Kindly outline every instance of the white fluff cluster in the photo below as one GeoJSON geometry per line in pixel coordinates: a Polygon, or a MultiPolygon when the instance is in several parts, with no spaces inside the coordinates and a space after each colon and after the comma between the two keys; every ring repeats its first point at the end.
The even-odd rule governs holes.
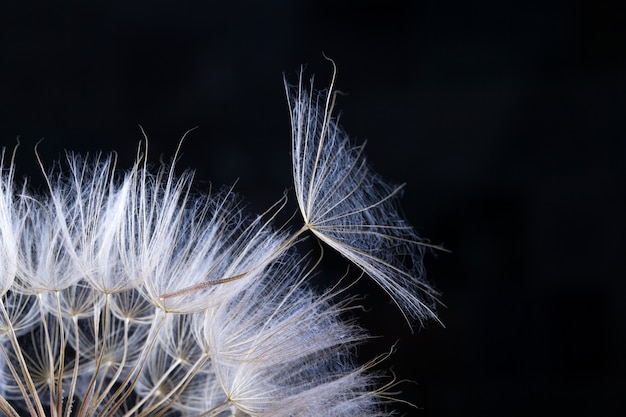
{"type": "Polygon", "coordinates": [[[410,315],[422,318],[432,313],[413,290],[433,294],[412,271],[420,271],[420,247],[414,233],[387,204],[396,191],[387,187],[369,169],[330,116],[330,107],[319,108],[317,102],[331,96],[317,95],[313,99],[300,87],[291,100],[294,129],[294,172],[297,197],[306,225],[294,233],[273,228],[273,209],[256,218],[245,214],[240,200],[229,188],[201,196],[191,193],[192,174],[174,175],[173,166],[162,166],[152,174],[141,154],[132,169],[119,173],[113,157],[84,158],[68,153],[66,166],[46,174],[49,192],[41,195],[14,188],[14,166],[1,164],[0,184],[0,414],[11,417],[154,416],[388,416],[381,406],[385,396],[365,367],[353,363],[353,347],[365,338],[361,329],[341,316],[350,307],[338,286],[323,293],[313,291],[306,282],[315,268],[295,249],[299,235],[309,230],[355,263],[382,285],[410,315]],[[406,269],[404,257],[409,256],[412,269],[406,269]]]}
{"type": "Polygon", "coordinates": [[[291,104],[293,148],[293,173],[298,203],[307,228],[321,240],[360,267],[385,290],[402,311],[405,317],[422,320],[435,318],[436,291],[423,279],[424,275],[422,257],[426,248],[441,249],[420,238],[406,222],[396,206],[396,198],[403,186],[391,186],[369,167],[363,155],[364,145],[356,146],[351,144],[347,135],[332,115],[334,100],[332,84],[328,92],[316,92],[303,89],[302,81],[291,93],[291,104]]]}

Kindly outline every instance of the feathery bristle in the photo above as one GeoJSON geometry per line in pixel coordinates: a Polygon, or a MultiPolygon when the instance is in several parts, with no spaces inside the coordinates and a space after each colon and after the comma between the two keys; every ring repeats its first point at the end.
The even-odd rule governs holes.
{"type": "Polygon", "coordinates": [[[333,116],[334,96],[333,85],[326,91],[314,92],[312,80],[310,90],[305,89],[302,78],[297,87],[287,87],[290,103],[292,119],[293,172],[296,197],[307,228],[321,240],[361,268],[385,290],[406,316],[423,320],[435,318],[436,292],[425,279],[422,258],[426,248],[437,248],[424,239],[420,238],[399,213],[396,200],[402,187],[390,185],[369,167],[363,154],[364,145],[355,146],[333,116]]]}

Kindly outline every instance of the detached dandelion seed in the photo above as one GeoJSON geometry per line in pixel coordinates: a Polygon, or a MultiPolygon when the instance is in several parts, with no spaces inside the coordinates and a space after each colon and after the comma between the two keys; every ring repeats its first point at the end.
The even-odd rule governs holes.
{"type": "Polygon", "coordinates": [[[68,152],[65,162],[44,171],[49,190],[42,194],[14,186],[14,161],[7,162],[3,151],[0,165],[0,415],[11,417],[187,417],[390,416],[387,405],[393,383],[379,384],[380,376],[369,371],[372,364],[358,366],[354,358],[354,347],[367,339],[364,331],[344,314],[355,306],[340,284],[325,290],[314,290],[308,284],[321,262],[300,254],[297,247],[301,235],[306,229],[363,269],[390,294],[407,315],[422,320],[433,316],[434,292],[421,277],[422,248],[430,246],[411,230],[390,203],[399,190],[383,183],[365,164],[361,147],[351,146],[332,114],[332,85],[327,93],[306,92],[301,83],[291,97],[295,191],[306,226],[294,232],[274,225],[275,215],[284,205],[284,199],[259,216],[249,216],[232,187],[200,195],[192,193],[192,172],[175,175],[173,162],[152,171],[147,167],[147,148],[140,146],[135,164],[127,171],[117,170],[115,155],[83,157],[68,152]]]}
{"type": "Polygon", "coordinates": [[[364,145],[356,146],[351,144],[347,135],[332,115],[335,97],[334,76],[328,91],[314,92],[312,79],[309,91],[303,84],[302,76],[296,88],[287,86],[292,118],[293,173],[296,197],[307,228],[321,240],[360,267],[384,289],[407,317],[423,320],[435,317],[436,292],[424,279],[422,257],[426,248],[440,248],[420,238],[401,216],[396,206],[396,200],[402,186],[391,186],[369,167],[363,155],[364,145]]]}

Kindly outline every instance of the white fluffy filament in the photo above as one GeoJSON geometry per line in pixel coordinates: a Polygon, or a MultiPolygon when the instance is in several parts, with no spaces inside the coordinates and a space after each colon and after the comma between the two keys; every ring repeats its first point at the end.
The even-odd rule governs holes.
{"type": "Polygon", "coordinates": [[[417,235],[400,214],[396,202],[401,186],[391,186],[369,167],[363,155],[364,145],[354,146],[333,116],[334,96],[333,83],[327,91],[314,92],[312,80],[310,90],[306,89],[301,78],[297,88],[287,87],[292,119],[293,174],[297,200],[306,225],[317,237],[361,268],[385,290],[406,316],[421,320],[435,318],[436,293],[424,278],[422,258],[426,248],[437,248],[417,235]]]}

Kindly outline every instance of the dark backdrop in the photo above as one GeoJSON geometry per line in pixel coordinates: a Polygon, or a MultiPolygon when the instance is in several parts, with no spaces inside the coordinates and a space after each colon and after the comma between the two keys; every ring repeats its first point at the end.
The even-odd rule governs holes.
{"type": "MultiPolygon", "coordinates": [[[[19,173],[38,176],[32,150],[41,137],[40,153],[48,165],[67,149],[86,152],[118,150],[122,166],[132,163],[141,134],[138,125],[142,124],[149,138],[152,158],[170,157],[185,130],[199,126],[186,140],[180,166],[196,168],[199,185],[236,183],[255,212],[267,208],[290,187],[289,122],[282,76],[295,83],[301,64],[325,88],[332,71],[322,52],[337,63],[343,125],[356,141],[368,140],[367,153],[374,168],[392,181],[407,183],[403,204],[407,217],[421,234],[453,251],[427,258],[428,274],[443,294],[440,315],[446,329],[434,323],[412,334],[399,314],[374,285],[363,283],[359,290],[369,294],[361,321],[375,335],[386,335],[359,351],[361,361],[396,345],[396,352],[382,367],[392,367],[398,378],[415,381],[400,385],[405,397],[421,409],[400,408],[415,416],[567,414],[624,416],[626,380],[624,361],[626,212],[626,127],[626,47],[624,7],[601,1],[533,1],[514,6],[499,2],[356,1],[286,1],[248,2],[169,1],[47,2],[31,7],[4,2],[0,14],[0,144],[12,148],[20,135],[19,173]]],[[[343,273],[346,263],[331,255],[327,274],[343,273]]]]}

